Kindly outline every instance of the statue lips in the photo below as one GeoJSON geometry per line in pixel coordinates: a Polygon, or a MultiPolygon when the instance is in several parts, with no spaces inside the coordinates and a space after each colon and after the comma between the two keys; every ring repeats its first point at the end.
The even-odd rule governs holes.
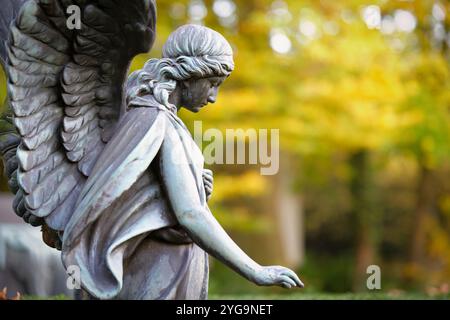
{"type": "Polygon", "coordinates": [[[208,102],[205,103],[205,102],[202,103],[195,109],[199,110],[203,108],[207,105],[208,105],[208,102]]]}

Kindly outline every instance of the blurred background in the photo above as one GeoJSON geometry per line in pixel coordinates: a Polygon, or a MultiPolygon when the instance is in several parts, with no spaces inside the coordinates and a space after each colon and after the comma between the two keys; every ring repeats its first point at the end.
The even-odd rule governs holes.
{"type": "MultiPolygon", "coordinates": [[[[141,68],[149,57],[160,57],[162,45],[171,31],[185,23],[203,24],[222,33],[234,47],[236,68],[230,78],[222,85],[217,102],[196,114],[180,111],[180,115],[193,132],[193,120],[203,120],[203,129],[216,128],[224,132],[228,128],[280,129],[280,170],[275,176],[260,175],[260,165],[214,165],[215,184],[210,206],[213,213],[241,247],[259,263],[287,265],[297,271],[306,286],[305,291],[255,287],[215,260],[211,260],[210,296],[280,296],[285,298],[343,293],[373,294],[366,287],[368,265],[378,265],[381,270],[381,289],[376,293],[394,297],[412,295],[431,297],[449,297],[450,267],[450,2],[442,0],[382,0],[378,1],[296,0],[157,0],[158,10],[157,39],[153,50],[147,55],[138,56],[133,63],[131,71],[141,68]]],[[[5,98],[5,79],[3,73],[0,78],[0,102],[5,98]]],[[[1,192],[7,192],[6,178],[1,179],[1,192]]],[[[10,215],[8,205],[2,205],[3,216],[10,215]]]]}

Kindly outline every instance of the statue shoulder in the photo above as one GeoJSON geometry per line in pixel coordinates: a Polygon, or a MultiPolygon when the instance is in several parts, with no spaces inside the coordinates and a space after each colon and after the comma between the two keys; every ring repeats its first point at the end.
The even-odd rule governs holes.
{"type": "Polygon", "coordinates": [[[161,111],[156,107],[140,107],[131,105],[128,109],[123,116],[116,129],[115,136],[123,137],[124,134],[135,136],[137,134],[143,134],[155,125],[161,126],[162,122],[166,127],[167,120],[161,111]]]}

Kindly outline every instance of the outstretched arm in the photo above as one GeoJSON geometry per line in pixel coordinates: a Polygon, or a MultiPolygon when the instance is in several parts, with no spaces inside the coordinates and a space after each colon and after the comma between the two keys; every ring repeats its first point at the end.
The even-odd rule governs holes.
{"type": "Polygon", "coordinates": [[[198,245],[210,254],[227,265],[247,279],[259,285],[278,285],[289,288],[297,286],[303,287],[302,283],[294,272],[281,266],[263,267],[251,259],[230,237],[207,208],[203,207],[200,201],[195,181],[184,152],[182,143],[178,134],[170,124],[167,129],[166,136],[160,151],[160,166],[164,185],[178,221],[194,241],[198,245]]]}

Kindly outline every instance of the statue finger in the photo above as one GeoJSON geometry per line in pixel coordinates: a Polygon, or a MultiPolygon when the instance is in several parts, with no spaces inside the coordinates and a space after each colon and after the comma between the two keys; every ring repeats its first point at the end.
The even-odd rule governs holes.
{"type": "Polygon", "coordinates": [[[213,177],[208,175],[204,175],[203,177],[204,179],[212,182],[213,181],[213,177]]]}
{"type": "Polygon", "coordinates": [[[208,187],[212,189],[213,186],[211,182],[207,181],[204,181],[205,188],[206,187],[208,187]]]}
{"type": "Polygon", "coordinates": [[[287,276],[283,275],[279,278],[283,283],[287,283],[290,284],[291,288],[292,287],[298,286],[297,285],[294,280],[287,276]]]}
{"type": "Polygon", "coordinates": [[[212,171],[210,170],[204,170],[203,172],[203,176],[207,177],[206,176],[212,177],[213,175],[212,171]]]}
{"type": "Polygon", "coordinates": [[[287,276],[295,281],[296,285],[302,288],[304,287],[304,285],[303,283],[297,275],[296,273],[291,270],[288,269],[288,270],[283,273],[283,274],[287,276]]]}
{"type": "Polygon", "coordinates": [[[282,281],[280,285],[284,288],[289,289],[292,287],[289,283],[283,282],[282,281]]]}

